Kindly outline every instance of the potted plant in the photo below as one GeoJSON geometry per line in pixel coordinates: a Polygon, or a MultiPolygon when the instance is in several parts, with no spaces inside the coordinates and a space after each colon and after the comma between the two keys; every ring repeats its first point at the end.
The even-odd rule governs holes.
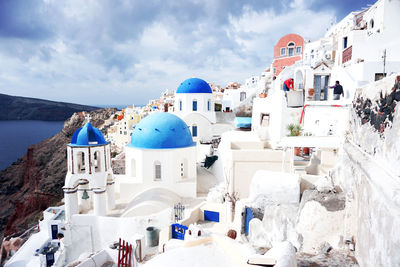
{"type": "MultiPolygon", "coordinates": [[[[310,153],[310,148],[308,147],[303,147],[303,154],[305,155],[309,155],[310,153]]],[[[303,136],[311,136],[312,134],[308,132],[303,134],[305,135],[303,136]]]]}
{"type": "Polygon", "coordinates": [[[264,90],[263,92],[259,94],[259,98],[266,98],[267,96],[267,94],[264,90]]]}
{"type": "MultiPolygon", "coordinates": [[[[287,127],[288,132],[289,130],[289,135],[287,136],[300,136],[302,130],[301,125],[297,124],[289,124],[287,127]]],[[[294,150],[294,154],[297,156],[301,155],[300,154],[300,147],[295,147],[294,150]]]]}

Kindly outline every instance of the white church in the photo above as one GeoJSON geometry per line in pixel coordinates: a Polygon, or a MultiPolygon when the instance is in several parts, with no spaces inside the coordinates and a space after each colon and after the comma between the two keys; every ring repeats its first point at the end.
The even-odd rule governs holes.
{"type": "Polygon", "coordinates": [[[128,198],[140,192],[154,188],[161,188],[172,191],[182,197],[196,197],[196,144],[193,140],[189,128],[184,121],[175,115],[168,113],[161,112],[159,113],[154,113],[141,120],[136,126],[133,132],[131,142],[125,147],[126,177],[120,191],[122,198],[128,198]]]}
{"type": "Polygon", "coordinates": [[[114,186],[114,178],[111,166],[110,146],[110,142],[106,142],[103,135],[100,130],[94,127],[88,122],[83,127],[78,129],[73,135],[71,142],[67,147],[68,169],[65,181],[64,192],[66,217],[69,218],[74,214],[82,213],[86,212],[92,208],[95,215],[106,215],[107,209],[111,209],[115,207],[114,186]]]}
{"type": "Polygon", "coordinates": [[[177,89],[175,95],[174,113],[185,121],[185,123],[189,126],[194,141],[196,142],[201,140],[202,138],[211,136],[211,124],[216,123],[216,115],[214,105],[214,99],[212,90],[209,84],[204,80],[197,78],[189,78],[181,83],[177,89]]]}

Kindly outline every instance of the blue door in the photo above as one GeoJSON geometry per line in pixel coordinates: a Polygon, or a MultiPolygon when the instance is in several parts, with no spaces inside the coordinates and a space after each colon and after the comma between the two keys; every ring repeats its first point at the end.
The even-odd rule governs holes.
{"type": "Polygon", "coordinates": [[[252,212],[251,208],[247,207],[246,206],[245,213],[245,234],[248,235],[249,231],[249,226],[250,220],[254,218],[253,212],[252,212]]]}
{"type": "Polygon", "coordinates": [[[56,225],[51,225],[51,229],[52,239],[57,239],[58,230],[58,226],[56,225]]]}
{"type": "Polygon", "coordinates": [[[188,227],[180,224],[173,224],[171,225],[172,229],[172,238],[175,239],[184,240],[186,229],[187,231],[188,227]]]}
{"type": "Polygon", "coordinates": [[[321,84],[322,86],[321,81],[321,76],[319,75],[315,75],[314,78],[315,97],[314,100],[316,101],[320,101],[321,95],[321,84]]]}
{"type": "Polygon", "coordinates": [[[219,214],[220,213],[211,211],[205,210],[204,211],[204,220],[208,221],[212,221],[219,222],[219,214]]]}

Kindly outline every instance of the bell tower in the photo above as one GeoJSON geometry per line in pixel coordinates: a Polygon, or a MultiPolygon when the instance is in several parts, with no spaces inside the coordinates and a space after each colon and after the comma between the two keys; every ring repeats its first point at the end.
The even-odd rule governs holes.
{"type": "MultiPolygon", "coordinates": [[[[114,186],[114,178],[111,166],[111,150],[110,143],[105,141],[104,137],[100,130],[94,127],[88,122],[83,127],[78,129],[73,135],[71,142],[67,147],[67,154],[68,168],[64,188],[65,206],[66,218],[68,222],[73,214],[85,213],[92,209],[94,214],[99,216],[106,215],[107,209],[110,210],[115,207],[114,186]]],[[[87,121],[91,119],[87,117],[87,121]]]]}

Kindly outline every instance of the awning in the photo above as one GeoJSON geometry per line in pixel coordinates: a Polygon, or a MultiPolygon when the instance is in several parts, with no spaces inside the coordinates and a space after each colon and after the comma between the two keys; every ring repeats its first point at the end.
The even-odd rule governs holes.
{"type": "Polygon", "coordinates": [[[251,128],[252,122],[252,118],[250,117],[237,117],[234,119],[234,123],[237,128],[251,128]]]}

